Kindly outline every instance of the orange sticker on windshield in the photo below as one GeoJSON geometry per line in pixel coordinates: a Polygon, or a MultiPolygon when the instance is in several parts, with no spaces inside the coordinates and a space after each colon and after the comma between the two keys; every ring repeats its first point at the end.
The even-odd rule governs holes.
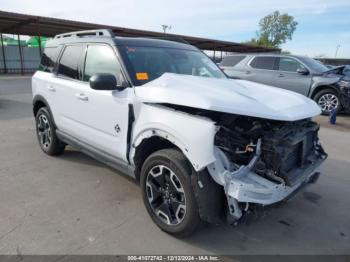
{"type": "Polygon", "coordinates": [[[149,73],[143,72],[139,72],[141,73],[136,73],[136,76],[137,80],[148,80],[149,79],[148,74],[149,73]]]}

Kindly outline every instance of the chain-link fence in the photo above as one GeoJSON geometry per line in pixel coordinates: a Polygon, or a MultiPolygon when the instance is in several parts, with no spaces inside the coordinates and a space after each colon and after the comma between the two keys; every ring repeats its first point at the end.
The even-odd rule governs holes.
{"type": "Polygon", "coordinates": [[[0,46],[0,74],[23,74],[32,73],[36,71],[39,65],[40,61],[40,56],[39,47],[35,47],[17,46],[16,45],[10,46],[0,46]]]}

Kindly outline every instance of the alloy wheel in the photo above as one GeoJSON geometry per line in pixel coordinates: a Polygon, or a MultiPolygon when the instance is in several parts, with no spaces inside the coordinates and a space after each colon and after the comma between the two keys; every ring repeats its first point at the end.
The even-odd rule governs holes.
{"type": "Polygon", "coordinates": [[[333,94],[329,93],[326,93],[319,98],[318,103],[318,104],[321,108],[323,112],[330,112],[334,109],[337,109],[339,104],[339,101],[337,96],[333,94]]]}
{"type": "Polygon", "coordinates": [[[50,146],[52,139],[51,129],[50,126],[49,121],[46,115],[42,114],[41,113],[38,117],[37,124],[37,128],[38,132],[39,140],[41,144],[44,148],[48,148],[50,146]]]}
{"type": "Polygon", "coordinates": [[[146,192],[149,204],[154,214],[162,221],[168,225],[177,225],[182,222],[186,214],[186,197],[183,186],[180,181],[176,175],[172,170],[167,167],[163,165],[157,165],[152,168],[147,175],[146,182],[146,192]]]}

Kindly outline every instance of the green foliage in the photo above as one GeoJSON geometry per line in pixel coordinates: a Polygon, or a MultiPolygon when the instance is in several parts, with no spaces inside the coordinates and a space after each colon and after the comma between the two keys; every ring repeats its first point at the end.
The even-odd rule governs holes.
{"type": "Polygon", "coordinates": [[[279,11],[274,11],[274,12],[266,16],[260,20],[259,25],[259,30],[257,33],[257,37],[250,40],[248,43],[259,46],[270,47],[278,47],[287,41],[292,39],[292,36],[298,24],[295,20],[293,16],[290,16],[286,13],[281,15],[279,11]]]}
{"type": "Polygon", "coordinates": [[[26,42],[29,47],[39,47],[39,40],[40,40],[40,45],[41,47],[45,47],[46,41],[49,39],[46,37],[40,37],[40,39],[39,38],[39,36],[33,36],[26,41],[28,42],[26,42]]]}

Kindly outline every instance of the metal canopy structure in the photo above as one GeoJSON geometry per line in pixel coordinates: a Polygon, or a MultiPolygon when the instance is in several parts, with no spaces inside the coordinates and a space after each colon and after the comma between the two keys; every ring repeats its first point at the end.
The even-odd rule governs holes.
{"type": "Polygon", "coordinates": [[[42,36],[51,37],[55,35],[73,31],[108,28],[112,30],[117,36],[146,37],[170,37],[181,38],[191,44],[203,50],[221,51],[230,52],[239,52],[243,53],[252,52],[280,52],[280,49],[268,48],[260,47],[239,43],[188,36],[172,34],[166,34],[159,32],[141,30],[98,24],[74,21],[47,17],[28,15],[10,12],[0,11],[0,33],[4,33],[21,35],[42,36]]]}

